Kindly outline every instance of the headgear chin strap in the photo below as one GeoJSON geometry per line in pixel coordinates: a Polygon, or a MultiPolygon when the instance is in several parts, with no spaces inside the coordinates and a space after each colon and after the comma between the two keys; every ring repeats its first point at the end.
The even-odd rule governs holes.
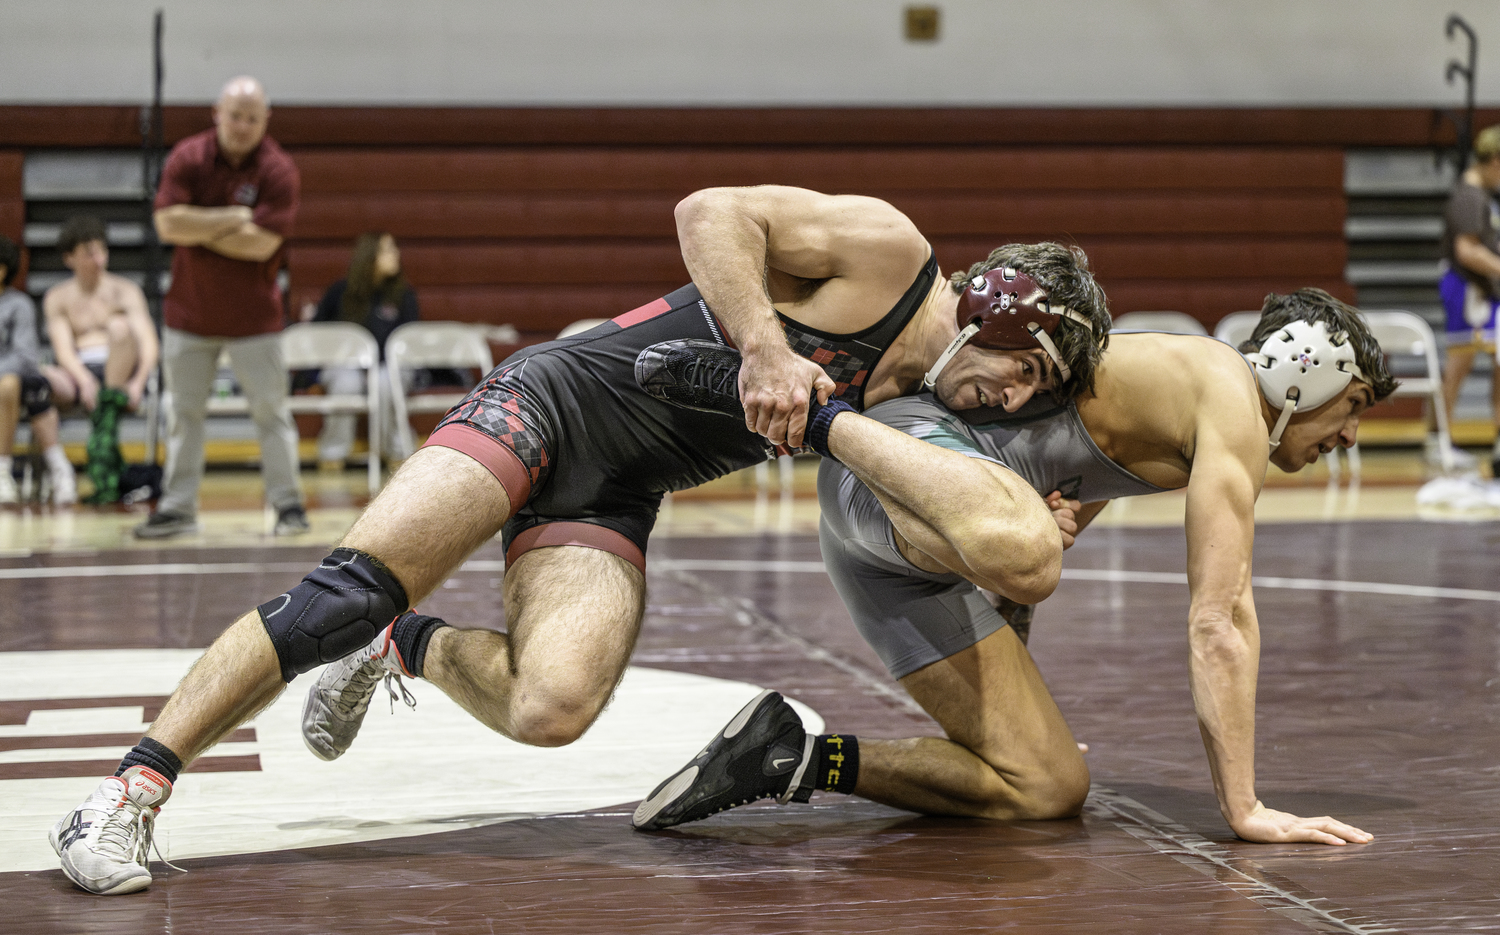
{"type": "Polygon", "coordinates": [[[1275,332],[1263,342],[1259,352],[1245,355],[1256,375],[1261,391],[1272,407],[1282,411],[1268,439],[1273,452],[1278,446],[1286,426],[1295,411],[1312,411],[1338,396],[1353,378],[1366,379],[1356,361],[1353,348],[1344,332],[1329,333],[1325,323],[1298,320],[1275,332]]]}
{"type": "Polygon", "coordinates": [[[1059,305],[1052,305],[1045,289],[1027,274],[1008,267],[998,267],[972,279],[958,300],[956,316],[960,331],[924,377],[924,389],[931,389],[939,374],[963,346],[971,342],[980,347],[1003,350],[1025,350],[1039,347],[1046,351],[1056,364],[1063,383],[1071,378],[1071,372],[1052,337],[1063,317],[1070,319],[1092,331],[1092,324],[1086,315],[1059,305]]]}

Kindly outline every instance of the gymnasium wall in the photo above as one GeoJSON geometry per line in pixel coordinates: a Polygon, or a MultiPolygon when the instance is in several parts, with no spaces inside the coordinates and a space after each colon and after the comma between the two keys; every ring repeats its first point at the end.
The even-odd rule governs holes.
{"type": "MultiPolygon", "coordinates": [[[[4,0],[0,12],[6,38],[0,101],[40,103],[136,102],[150,95],[151,13],[166,11],[166,96],[174,102],[206,102],[233,73],[255,73],[280,103],[613,106],[881,106],[941,104],[971,106],[1184,106],[1429,105],[1458,98],[1443,80],[1444,61],[1465,49],[1442,34],[1449,13],[1461,13],[1490,44],[1500,32],[1500,4],[1469,0],[909,0],[942,9],[938,40],[912,43],[903,37],[905,0],[321,0],[69,0],[63,3],[4,0]]],[[[1500,69],[1480,68],[1480,101],[1500,102],[1500,69]]]]}

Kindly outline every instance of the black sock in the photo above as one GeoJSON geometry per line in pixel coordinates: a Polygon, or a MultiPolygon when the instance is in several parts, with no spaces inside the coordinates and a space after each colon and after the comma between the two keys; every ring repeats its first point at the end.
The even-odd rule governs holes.
{"type": "Polygon", "coordinates": [[[859,761],[858,740],[852,735],[828,734],[818,736],[815,742],[811,761],[799,786],[800,795],[795,799],[804,802],[812,790],[853,794],[857,781],[859,761]]]}
{"type": "Polygon", "coordinates": [[[144,737],[125,757],[114,775],[118,777],[132,766],[143,766],[149,768],[163,776],[170,783],[175,783],[182,768],[182,761],[171,749],[149,737],[144,737]]]}
{"type": "Polygon", "coordinates": [[[442,619],[413,613],[403,614],[396,622],[392,630],[391,638],[410,672],[417,677],[422,676],[427,647],[433,635],[439,627],[449,626],[442,619]]]}

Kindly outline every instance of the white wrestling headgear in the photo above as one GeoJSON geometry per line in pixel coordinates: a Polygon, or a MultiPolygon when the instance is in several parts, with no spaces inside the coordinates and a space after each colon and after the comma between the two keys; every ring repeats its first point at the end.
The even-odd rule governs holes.
{"type": "Polygon", "coordinates": [[[1354,350],[1345,332],[1329,334],[1326,323],[1297,320],[1274,332],[1263,343],[1259,352],[1245,355],[1256,375],[1261,391],[1272,407],[1280,410],[1281,414],[1270,435],[1270,448],[1276,450],[1290,417],[1297,411],[1307,412],[1325,404],[1340,394],[1353,378],[1366,379],[1355,359],[1354,350]]]}

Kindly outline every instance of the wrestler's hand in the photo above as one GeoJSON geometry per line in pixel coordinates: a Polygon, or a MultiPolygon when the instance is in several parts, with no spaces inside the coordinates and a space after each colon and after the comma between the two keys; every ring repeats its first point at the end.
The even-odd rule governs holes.
{"type": "Polygon", "coordinates": [[[1081,501],[1065,499],[1059,491],[1054,491],[1045,497],[1045,502],[1061,532],[1064,549],[1071,547],[1079,530],[1076,513],[1081,509],[1081,501]]]}
{"type": "Polygon", "coordinates": [[[1239,821],[1230,823],[1239,838],[1256,843],[1278,843],[1309,842],[1340,846],[1350,843],[1369,843],[1374,835],[1327,816],[1306,818],[1267,808],[1258,800],[1251,813],[1239,821]]]}
{"type": "Polygon", "coordinates": [[[801,445],[806,424],[810,396],[816,392],[820,403],[826,403],[835,388],[834,382],[817,364],[796,355],[783,345],[759,352],[744,352],[739,377],[739,394],[745,413],[747,428],[766,437],[772,444],[784,444],[794,448],[801,445]]]}

